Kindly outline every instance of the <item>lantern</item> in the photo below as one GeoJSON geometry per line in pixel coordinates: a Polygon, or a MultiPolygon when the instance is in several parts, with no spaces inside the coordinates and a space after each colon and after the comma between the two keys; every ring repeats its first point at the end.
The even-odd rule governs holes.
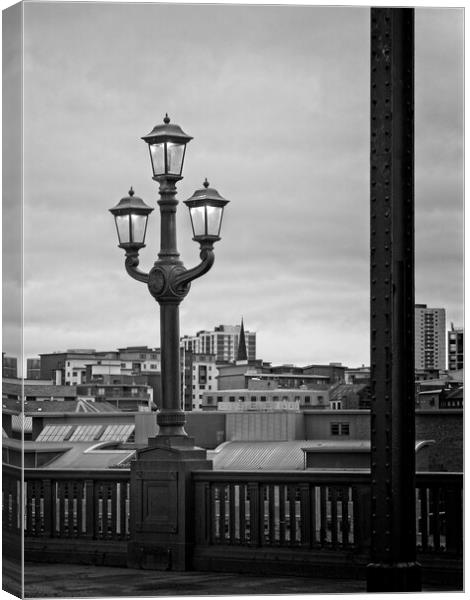
{"type": "Polygon", "coordinates": [[[148,216],[154,209],[148,206],[141,198],[135,197],[132,187],[129,191],[129,196],[122,198],[118,204],[109,210],[114,215],[119,242],[119,247],[126,249],[139,249],[145,246],[145,239],[148,216]]]}
{"type": "Polygon", "coordinates": [[[149,147],[154,179],[164,176],[169,176],[180,180],[183,167],[186,145],[192,138],[182,131],[182,130],[177,124],[171,124],[168,115],[166,115],[162,124],[155,126],[151,132],[141,138],[147,143],[149,147]]]}
{"type": "Polygon", "coordinates": [[[224,207],[229,201],[221,197],[217,190],[209,187],[209,183],[206,178],[203,185],[205,187],[194,192],[193,196],[184,202],[188,206],[194,235],[193,239],[198,242],[214,242],[220,240],[220,232],[224,207]]]}

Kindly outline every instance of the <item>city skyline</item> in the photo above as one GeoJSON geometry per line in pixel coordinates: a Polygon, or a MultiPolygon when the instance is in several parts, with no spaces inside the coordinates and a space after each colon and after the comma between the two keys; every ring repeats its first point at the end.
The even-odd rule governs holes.
{"type": "MultiPolygon", "coordinates": [[[[127,277],[109,209],[133,187],[146,203],[156,208],[157,186],[152,180],[148,151],[141,139],[166,113],[195,139],[188,145],[182,181],[177,185],[180,203],[200,187],[205,177],[231,203],[227,206],[213,269],[205,278],[194,282],[190,295],[181,305],[181,335],[191,335],[219,324],[239,324],[242,315],[247,329],[257,333],[257,356],[271,362],[300,364],[338,362],[352,367],[369,363],[369,13],[368,7],[219,6],[31,3],[25,5],[24,116],[24,357],[71,348],[104,349],[138,345],[160,347],[158,306],[145,288],[127,277]]],[[[463,325],[463,13],[460,9],[417,9],[416,19],[416,302],[447,309],[447,324],[463,325]]],[[[178,212],[178,241],[181,257],[188,268],[198,263],[198,248],[192,239],[186,206],[180,204],[178,212]]],[[[141,253],[141,268],[150,269],[159,248],[159,217],[155,209],[150,218],[146,247],[141,253]]],[[[3,351],[14,355],[19,323],[4,327],[3,351]]],[[[19,282],[6,271],[6,291],[19,282]]],[[[4,320],[13,313],[5,297],[4,320]]],[[[10,249],[6,248],[4,259],[8,264],[10,249]]]]}

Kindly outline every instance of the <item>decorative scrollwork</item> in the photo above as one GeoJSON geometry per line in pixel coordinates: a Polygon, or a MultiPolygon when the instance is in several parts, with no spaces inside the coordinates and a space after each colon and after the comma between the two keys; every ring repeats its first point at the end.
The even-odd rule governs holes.
{"type": "Polygon", "coordinates": [[[189,291],[190,287],[189,283],[180,284],[179,277],[187,271],[182,264],[167,263],[157,261],[149,274],[148,283],[148,287],[151,294],[158,302],[181,302],[189,291]]]}

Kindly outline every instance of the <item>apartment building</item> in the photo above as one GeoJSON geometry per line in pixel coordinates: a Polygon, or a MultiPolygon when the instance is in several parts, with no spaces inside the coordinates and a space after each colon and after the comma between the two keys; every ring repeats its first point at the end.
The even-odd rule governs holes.
{"type": "Polygon", "coordinates": [[[186,351],[183,348],[184,362],[184,369],[183,373],[184,383],[184,411],[202,410],[203,394],[206,392],[212,392],[217,389],[217,376],[218,372],[215,360],[215,356],[211,354],[198,354],[186,351]]]}
{"type": "Polygon", "coordinates": [[[186,351],[190,351],[196,354],[211,354],[215,356],[216,362],[234,362],[238,360],[256,360],[256,333],[245,330],[243,322],[239,325],[220,325],[215,327],[213,331],[200,331],[194,336],[184,336],[181,340],[186,351]],[[243,346],[243,339],[246,352],[245,357],[240,357],[239,352],[240,346],[243,346]]]}
{"type": "Polygon", "coordinates": [[[444,371],[446,367],[446,350],[445,327],[446,317],[444,308],[428,308],[426,304],[415,304],[415,369],[419,370],[428,369],[437,369],[444,371]]]}

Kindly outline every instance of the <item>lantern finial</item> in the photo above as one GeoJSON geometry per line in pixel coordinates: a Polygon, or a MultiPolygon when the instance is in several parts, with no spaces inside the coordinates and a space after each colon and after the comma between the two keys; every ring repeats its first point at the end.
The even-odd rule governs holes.
{"type": "Polygon", "coordinates": [[[133,195],[134,197],[134,193],[135,193],[132,186],[131,186],[128,193],[130,194],[128,195],[132,197],[133,195]]]}
{"type": "Polygon", "coordinates": [[[169,119],[168,114],[167,112],[164,119],[164,123],[169,124],[170,122],[170,117],[169,119]]]}
{"type": "Polygon", "coordinates": [[[205,180],[203,184],[206,189],[208,188],[210,184],[209,183],[206,177],[205,180]]]}

